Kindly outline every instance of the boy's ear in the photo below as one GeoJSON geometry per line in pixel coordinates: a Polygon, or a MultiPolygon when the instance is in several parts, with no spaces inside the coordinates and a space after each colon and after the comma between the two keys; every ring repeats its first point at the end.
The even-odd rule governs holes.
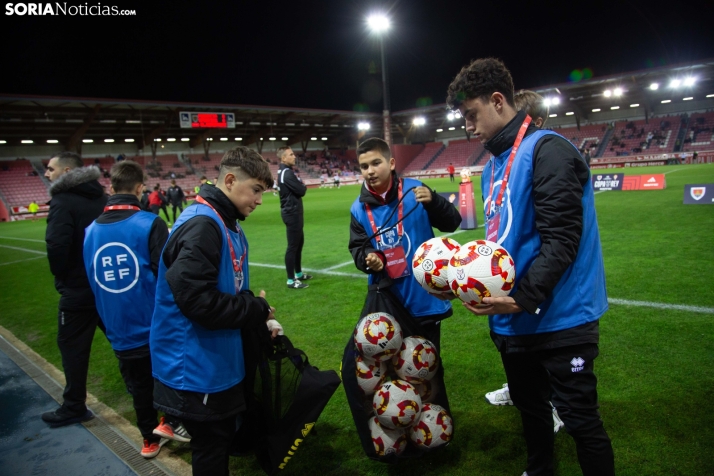
{"type": "Polygon", "coordinates": [[[396,165],[396,161],[394,157],[391,157],[389,160],[390,170],[395,170],[396,165]]]}

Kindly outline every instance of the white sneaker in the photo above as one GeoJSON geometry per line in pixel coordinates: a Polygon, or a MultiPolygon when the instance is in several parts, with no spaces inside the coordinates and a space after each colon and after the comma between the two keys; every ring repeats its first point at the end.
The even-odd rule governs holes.
{"type": "Polygon", "coordinates": [[[555,408],[551,403],[553,419],[554,427],[554,434],[557,434],[559,430],[565,426],[563,422],[560,418],[555,408]]]}
{"type": "Polygon", "coordinates": [[[513,405],[510,395],[508,384],[504,384],[502,388],[498,390],[491,392],[485,394],[485,398],[490,404],[498,406],[507,405],[513,405]]]}

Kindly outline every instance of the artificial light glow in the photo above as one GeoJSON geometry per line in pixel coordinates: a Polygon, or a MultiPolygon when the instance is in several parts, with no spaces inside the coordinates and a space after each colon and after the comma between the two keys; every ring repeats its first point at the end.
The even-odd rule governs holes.
{"type": "Polygon", "coordinates": [[[695,84],[696,78],[692,77],[687,77],[686,79],[685,77],[684,84],[686,86],[692,86],[695,84]]]}
{"type": "Polygon", "coordinates": [[[692,100],[693,100],[693,97],[686,97],[682,99],[685,101],[692,100]]]}
{"type": "Polygon", "coordinates": [[[0,144],[5,144],[8,143],[4,140],[0,140],[0,144]]]}
{"type": "Polygon", "coordinates": [[[664,104],[669,103],[672,101],[670,100],[662,100],[661,103],[664,104]]]}
{"type": "Polygon", "coordinates": [[[453,112],[451,112],[447,114],[447,119],[450,121],[454,120],[455,116],[453,112]]]}
{"type": "Polygon", "coordinates": [[[270,141],[274,141],[277,139],[274,137],[270,137],[269,139],[270,141]]]}
{"type": "Polygon", "coordinates": [[[317,139],[317,137],[311,137],[311,139],[309,140],[316,141],[317,139]]]}
{"type": "Polygon", "coordinates": [[[85,143],[93,143],[93,140],[91,139],[83,139],[82,142],[85,143]]]}
{"type": "Polygon", "coordinates": [[[359,122],[358,125],[358,130],[366,130],[370,129],[370,123],[366,122],[359,122]]]}
{"type": "Polygon", "coordinates": [[[182,143],[183,142],[187,142],[190,141],[190,138],[185,137],[180,139],[182,143]]]}
{"type": "Polygon", "coordinates": [[[60,141],[56,140],[47,140],[46,142],[49,144],[56,144],[60,141]]]}
{"type": "Polygon", "coordinates": [[[657,90],[659,88],[659,84],[657,83],[651,83],[649,89],[655,91],[653,90],[657,90]]]}
{"type": "Polygon", "coordinates": [[[616,110],[620,108],[619,106],[611,106],[611,110],[616,110]]]}
{"type": "Polygon", "coordinates": [[[550,106],[552,102],[550,98],[545,98],[543,101],[543,102],[546,107],[550,107],[550,106]]]}
{"type": "Polygon", "coordinates": [[[637,103],[633,104],[631,104],[630,107],[632,108],[639,107],[639,104],[637,103]]]}
{"type": "Polygon", "coordinates": [[[611,97],[612,95],[612,91],[608,89],[604,91],[604,96],[607,97],[611,97]]]}
{"type": "Polygon", "coordinates": [[[380,33],[389,29],[390,25],[390,21],[385,15],[381,14],[373,14],[368,17],[367,21],[370,28],[376,33],[380,33]]]}
{"type": "Polygon", "coordinates": [[[34,143],[33,140],[22,140],[21,143],[24,144],[32,144],[34,143]]]}
{"type": "Polygon", "coordinates": [[[438,133],[443,132],[443,129],[439,128],[441,129],[436,129],[437,134],[438,133]]]}
{"type": "Polygon", "coordinates": [[[132,138],[126,138],[125,141],[125,143],[133,143],[134,141],[134,139],[132,138]]]}
{"type": "Polygon", "coordinates": [[[615,88],[613,92],[614,96],[618,97],[623,95],[623,90],[620,88],[615,88]]]}
{"type": "Polygon", "coordinates": [[[595,109],[592,109],[592,112],[599,112],[602,110],[598,108],[595,109]]]}
{"type": "Polygon", "coordinates": [[[465,129],[465,126],[461,126],[461,129],[465,129]]]}
{"type": "Polygon", "coordinates": [[[558,105],[560,104],[560,100],[559,97],[555,96],[557,97],[548,98],[544,99],[544,105],[548,107],[549,107],[552,105],[558,105]]]}
{"type": "Polygon", "coordinates": [[[555,114],[550,114],[549,116],[550,118],[557,117],[557,114],[553,113],[555,114]]]}
{"type": "Polygon", "coordinates": [[[114,139],[104,139],[104,142],[107,143],[113,143],[114,141],[114,139]]]}
{"type": "MultiPolygon", "coordinates": [[[[226,137],[222,137],[221,136],[220,141],[228,141],[228,138],[226,137]]],[[[275,140],[275,138],[271,138],[271,140],[275,140]]]]}
{"type": "Polygon", "coordinates": [[[287,141],[289,140],[288,137],[282,137],[281,140],[283,141],[287,141]]]}
{"type": "Polygon", "coordinates": [[[455,127],[449,127],[448,130],[451,131],[455,130],[455,127]]]}
{"type": "Polygon", "coordinates": [[[176,142],[176,138],[167,138],[167,142],[176,142]]]}
{"type": "Polygon", "coordinates": [[[236,137],[235,140],[237,141],[241,141],[243,140],[242,137],[236,137]]]}
{"type": "Polygon", "coordinates": [[[154,141],[157,142],[161,142],[161,138],[155,138],[154,141]]]}
{"type": "Polygon", "coordinates": [[[574,112],[566,112],[566,114],[564,115],[569,116],[574,115],[574,112]]]}
{"type": "Polygon", "coordinates": [[[674,79],[673,81],[672,79],[669,86],[672,88],[678,88],[681,84],[681,80],[677,79],[674,79]]]}
{"type": "Polygon", "coordinates": [[[426,123],[426,119],[423,117],[416,117],[415,119],[414,117],[413,124],[416,126],[421,126],[425,124],[426,123]]]}

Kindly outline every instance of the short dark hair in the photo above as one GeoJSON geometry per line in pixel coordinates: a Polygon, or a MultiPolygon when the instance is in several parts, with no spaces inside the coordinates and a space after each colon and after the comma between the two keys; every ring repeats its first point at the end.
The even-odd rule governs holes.
{"type": "Polygon", "coordinates": [[[110,171],[111,183],[115,193],[128,192],[133,193],[133,189],[139,184],[143,184],[144,178],[144,171],[138,163],[128,160],[124,160],[113,165],[110,171]]]}
{"type": "Polygon", "coordinates": [[[276,155],[281,161],[286,150],[291,150],[291,147],[289,146],[283,146],[277,149],[276,155]]]}
{"type": "Polygon", "coordinates": [[[357,153],[357,157],[368,152],[373,151],[377,152],[388,161],[391,157],[391,151],[389,146],[387,142],[379,138],[374,137],[364,141],[358,146],[357,153]]]}
{"type": "Polygon", "coordinates": [[[545,105],[544,98],[539,94],[529,90],[519,90],[514,96],[515,108],[519,111],[525,111],[535,122],[539,117],[543,119],[543,126],[548,119],[549,107],[545,105]]]}
{"type": "Polygon", "coordinates": [[[237,172],[244,175],[241,180],[248,178],[254,178],[259,180],[265,184],[267,189],[273,187],[273,178],[268,164],[258,152],[243,146],[239,146],[235,148],[227,151],[220,162],[219,171],[219,178],[224,176],[228,171],[235,172],[235,169],[239,169],[237,172]]]}
{"type": "Polygon", "coordinates": [[[83,162],[79,155],[73,152],[64,151],[54,155],[53,154],[52,158],[56,158],[58,162],[61,167],[68,167],[71,169],[83,167],[83,162]]]}
{"type": "Polygon", "coordinates": [[[447,92],[447,104],[450,109],[457,109],[465,100],[475,99],[488,100],[494,92],[502,93],[510,107],[514,107],[514,89],[512,77],[505,65],[500,59],[492,58],[485,58],[472,61],[468,66],[464,66],[449,86],[447,92]]]}

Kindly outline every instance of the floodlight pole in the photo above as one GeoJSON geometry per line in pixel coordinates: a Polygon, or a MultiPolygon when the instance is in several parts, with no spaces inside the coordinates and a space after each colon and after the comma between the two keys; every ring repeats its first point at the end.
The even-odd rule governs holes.
{"type": "Polygon", "coordinates": [[[381,53],[382,75],[383,97],[383,117],[384,139],[391,149],[392,144],[391,131],[391,124],[390,111],[387,76],[386,61],[384,47],[384,41],[383,34],[380,34],[380,49],[381,53]]]}

